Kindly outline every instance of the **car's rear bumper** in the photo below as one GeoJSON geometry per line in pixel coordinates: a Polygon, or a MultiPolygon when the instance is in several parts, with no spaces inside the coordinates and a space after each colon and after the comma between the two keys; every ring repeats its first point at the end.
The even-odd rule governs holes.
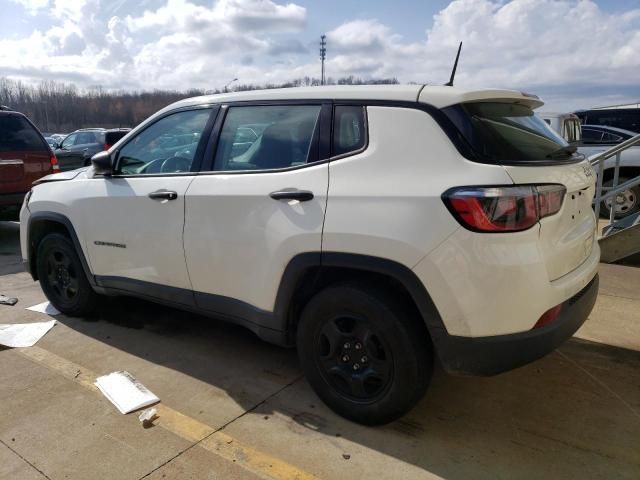
{"type": "Polygon", "coordinates": [[[595,303],[598,291],[599,279],[597,274],[588,285],[564,303],[561,312],[555,321],[547,326],[519,333],[482,337],[468,337],[449,335],[442,331],[433,338],[444,369],[451,373],[474,375],[493,375],[525,365],[548,354],[576,332],[588,317],[595,303]]]}

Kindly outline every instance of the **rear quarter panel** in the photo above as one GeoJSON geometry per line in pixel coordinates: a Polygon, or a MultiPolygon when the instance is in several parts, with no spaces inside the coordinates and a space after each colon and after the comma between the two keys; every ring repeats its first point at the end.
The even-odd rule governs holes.
{"type": "Polygon", "coordinates": [[[353,156],[332,161],[330,165],[329,195],[323,237],[323,251],[329,251],[364,254],[393,260],[411,268],[460,227],[446,208],[441,198],[442,193],[453,186],[487,184],[512,184],[511,180],[502,167],[474,163],[462,158],[449,139],[432,117],[425,112],[411,108],[381,107],[367,107],[369,136],[369,144],[365,151],[353,156]]]}

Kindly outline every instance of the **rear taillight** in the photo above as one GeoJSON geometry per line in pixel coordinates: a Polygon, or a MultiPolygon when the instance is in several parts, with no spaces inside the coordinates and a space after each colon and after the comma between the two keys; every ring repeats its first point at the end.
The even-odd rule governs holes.
{"type": "Polygon", "coordinates": [[[57,157],[55,155],[51,155],[50,158],[50,162],[52,170],[53,173],[57,173],[60,172],[60,168],[59,166],[57,157]]]}
{"type": "Polygon", "coordinates": [[[542,185],[538,186],[527,185],[523,186],[487,187],[463,187],[451,189],[443,194],[443,200],[453,214],[464,227],[473,231],[482,232],[512,232],[525,230],[533,226],[542,218],[556,213],[560,210],[566,190],[563,185],[542,185]]]}
{"type": "Polygon", "coordinates": [[[112,145],[110,144],[105,143],[103,146],[103,150],[106,151],[110,149],[112,145]]]}

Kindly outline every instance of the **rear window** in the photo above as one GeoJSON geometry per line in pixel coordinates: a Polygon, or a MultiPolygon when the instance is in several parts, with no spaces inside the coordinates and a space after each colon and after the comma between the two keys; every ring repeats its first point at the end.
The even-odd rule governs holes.
{"type": "Polygon", "coordinates": [[[575,160],[572,153],[574,149],[541,118],[535,115],[532,109],[525,105],[491,102],[482,102],[453,105],[442,110],[457,128],[461,136],[473,152],[477,160],[485,163],[510,164],[536,161],[563,160],[575,160]]]}
{"type": "Polygon", "coordinates": [[[25,119],[21,116],[17,115],[0,115],[0,151],[4,152],[23,151],[39,151],[48,150],[48,148],[34,127],[25,119]]]}
{"type": "Polygon", "coordinates": [[[115,144],[118,141],[128,133],[128,131],[109,131],[105,133],[105,138],[104,143],[111,145],[115,144]]]}

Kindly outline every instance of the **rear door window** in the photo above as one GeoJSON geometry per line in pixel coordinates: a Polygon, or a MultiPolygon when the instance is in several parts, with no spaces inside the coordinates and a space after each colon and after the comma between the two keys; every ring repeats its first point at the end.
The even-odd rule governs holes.
{"type": "Polygon", "coordinates": [[[220,134],[215,159],[214,169],[218,171],[234,171],[271,170],[299,166],[315,161],[318,157],[318,140],[320,105],[275,105],[271,106],[244,106],[230,107],[220,134]]]}
{"type": "Polygon", "coordinates": [[[97,143],[96,133],[92,132],[80,132],[77,136],[75,143],[75,145],[83,145],[88,144],[97,143]]]}
{"type": "Polygon", "coordinates": [[[18,115],[0,115],[0,151],[7,152],[38,151],[48,150],[48,147],[33,126],[25,119],[18,115]]]}
{"type": "Polygon", "coordinates": [[[514,164],[524,162],[558,160],[576,160],[572,153],[574,149],[558,134],[554,131],[526,105],[492,102],[481,102],[453,105],[442,110],[453,123],[474,154],[473,160],[485,163],[514,164]]]}

